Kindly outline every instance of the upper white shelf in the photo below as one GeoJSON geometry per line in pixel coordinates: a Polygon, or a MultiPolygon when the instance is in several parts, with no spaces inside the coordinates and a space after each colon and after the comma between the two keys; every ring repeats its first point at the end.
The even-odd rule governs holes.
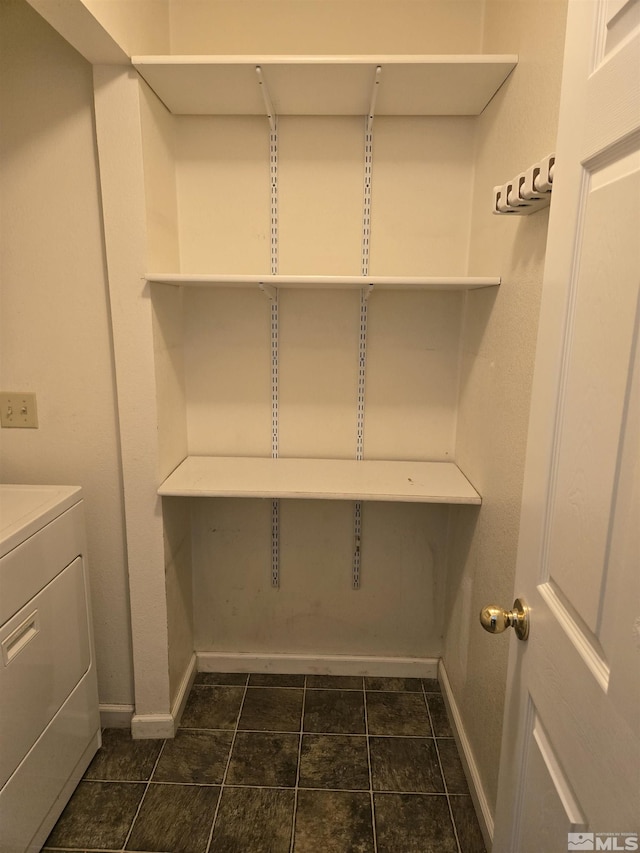
{"type": "Polygon", "coordinates": [[[202,457],[188,456],[158,488],[158,494],[165,496],[318,499],[440,503],[449,504],[481,504],[481,497],[454,463],[433,462],[314,459],[280,459],[244,457],[202,457]]]}
{"type": "Polygon", "coordinates": [[[131,63],[172,113],[186,115],[265,115],[265,103],[256,68],[260,69],[276,115],[369,115],[377,68],[381,68],[375,99],[375,115],[477,115],[481,112],[517,64],[517,55],[467,55],[295,56],[198,56],[194,55],[134,56],[131,63]]]}
{"type": "Polygon", "coordinates": [[[375,290],[466,290],[500,285],[500,277],[398,277],[376,276],[325,276],[309,275],[303,276],[281,275],[207,275],[150,273],[146,275],[146,281],[177,286],[242,288],[258,286],[280,288],[305,289],[360,289],[367,286],[375,290]]]}

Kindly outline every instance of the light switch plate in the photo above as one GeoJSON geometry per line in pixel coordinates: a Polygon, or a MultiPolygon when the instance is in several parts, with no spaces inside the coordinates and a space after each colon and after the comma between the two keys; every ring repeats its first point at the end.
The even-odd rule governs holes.
{"type": "Polygon", "coordinates": [[[4,428],[38,428],[36,397],[35,393],[29,392],[0,392],[0,425],[4,428]]]}

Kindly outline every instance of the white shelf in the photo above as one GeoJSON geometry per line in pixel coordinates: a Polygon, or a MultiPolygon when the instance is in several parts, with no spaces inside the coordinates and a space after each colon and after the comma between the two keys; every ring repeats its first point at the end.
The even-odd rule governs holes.
{"type": "Polygon", "coordinates": [[[481,112],[517,64],[517,55],[474,55],[270,56],[134,56],[131,63],[172,113],[187,115],[265,115],[265,105],[256,70],[259,66],[277,115],[368,115],[370,108],[376,69],[382,68],[376,99],[375,115],[477,115],[481,112]]]}
{"type": "Polygon", "coordinates": [[[206,457],[188,456],[158,488],[158,495],[166,496],[315,499],[412,502],[480,505],[481,497],[454,463],[427,462],[315,459],[279,459],[244,457],[206,457]]]}
{"type": "Polygon", "coordinates": [[[264,285],[277,288],[308,289],[335,289],[340,290],[370,287],[375,290],[467,290],[500,285],[500,277],[396,277],[374,276],[343,276],[239,275],[207,275],[150,273],[145,276],[148,282],[162,283],[176,286],[244,288],[264,285]]]}

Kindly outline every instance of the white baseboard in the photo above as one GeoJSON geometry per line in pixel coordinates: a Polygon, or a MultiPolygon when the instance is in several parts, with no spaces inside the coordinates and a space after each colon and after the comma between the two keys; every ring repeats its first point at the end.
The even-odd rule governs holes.
{"type": "Polygon", "coordinates": [[[438,658],[385,657],[369,656],[266,654],[233,653],[197,651],[197,671],[202,672],[244,672],[267,673],[351,675],[436,678],[438,669],[438,658]]]}
{"type": "Polygon", "coordinates": [[[192,686],[197,672],[197,658],[195,653],[193,653],[187,666],[172,705],[171,714],[174,721],[174,733],[177,729],[192,686]]]}
{"type": "Polygon", "coordinates": [[[130,728],[135,709],[133,705],[123,704],[99,704],[100,724],[101,728],[130,728]]]}
{"type": "Polygon", "coordinates": [[[131,733],[133,739],[158,739],[173,738],[175,734],[175,728],[174,719],[171,714],[162,715],[158,714],[134,715],[131,721],[131,733]]]}
{"type": "Polygon", "coordinates": [[[443,696],[466,777],[487,850],[491,850],[493,841],[494,827],[494,817],[484,790],[474,755],[463,725],[462,718],[454,698],[452,690],[444,664],[440,660],[438,679],[442,688],[443,696]]]}
{"type": "Polygon", "coordinates": [[[171,713],[164,715],[160,714],[140,715],[134,714],[131,720],[131,731],[133,739],[158,739],[173,738],[177,729],[192,686],[195,678],[197,659],[194,652],[191,657],[183,675],[171,708],[171,713]]]}

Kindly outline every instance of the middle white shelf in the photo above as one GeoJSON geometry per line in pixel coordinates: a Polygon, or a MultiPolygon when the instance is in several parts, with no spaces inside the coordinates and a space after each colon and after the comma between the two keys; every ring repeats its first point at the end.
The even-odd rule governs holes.
{"type": "Polygon", "coordinates": [[[239,457],[188,456],[165,480],[157,490],[160,496],[310,499],[362,501],[415,502],[481,505],[481,497],[457,466],[449,462],[373,460],[309,459],[239,457]]]}
{"type": "Polygon", "coordinates": [[[500,277],[430,276],[426,277],[408,276],[385,276],[283,275],[218,275],[179,273],[148,273],[145,277],[148,282],[191,287],[211,287],[244,288],[264,285],[276,288],[307,289],[332,289],[343,290],[367,287],[378,290],[441,290],[466,290],[497,286],[501,283],[500,277]]]}

